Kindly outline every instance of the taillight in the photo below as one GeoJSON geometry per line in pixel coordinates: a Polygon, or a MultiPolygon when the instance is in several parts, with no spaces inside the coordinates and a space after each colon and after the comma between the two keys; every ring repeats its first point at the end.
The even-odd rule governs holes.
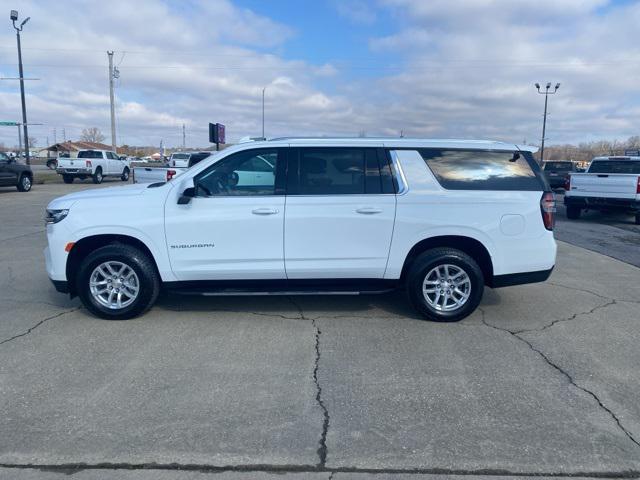
{"type": "Polygon", "coordinates": [[[547,230],[553,230],[555,221],[556,203],[554,194],[551,192],[545,192],[542,196],[540,203],[541,212],[544,225],[547,230]]]}
{"type": "Polygon", "coordinates": [[[91,168],[92,166],[92,162],[90,160],[86,160],[86,168],[91,168]]]}
{"type": "Polygon", "coordinates": [[[176,174],[176,171],[174,170],[169,169],[166,173],[166,180],[168,181],[172,179],[176,174]]]}
{"type": "Polygon", "coordinates": [[[572,176],[568,175],[565,177],[564,190],[566,191],[570,191],[571,187],[571,177],[572,176]]]}
{"type": "Polygon", "coordinates": [[[638,177],[637,181],[636,194],[639,195],[640,195],[640,177],[638,177]]]}

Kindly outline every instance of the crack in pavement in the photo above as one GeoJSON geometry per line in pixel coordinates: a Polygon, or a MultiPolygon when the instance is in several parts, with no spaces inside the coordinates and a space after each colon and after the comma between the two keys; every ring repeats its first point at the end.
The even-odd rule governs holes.
{"type": "Polygon", "coordinates": [[[49,464],[12,464],[0,463],[0,468],[13,469],[34,469],[42,472],[59,473],[70,475],[86,470],[134,471],[139,470],[184,471],[206,473],[238,472],[251,473],[275,473],[279,474],[294,473],[330,473],[330,479],[337,473],[386,474],[417,474],[440,475],[515,477],[596,478],[617,479],[621,478],[630,479],[640,479],[640,470],[603,471],[545,472],[512,471],[507,469],[494,468],[474,469],[462,469],[435,467],[431,468],[378,468],[356,467],[341,467],[331,468],[309,465],[262,464],[252,465],[232,465],[220,466],[208,464],[185,464],[173,463],[169,464],[149,463],[97,463],[93,464],[81,463],[49,464]]]}
{"type": "Polygon", "coordinates": [[[23,234],[16,236],[3,239],[2,238],[2,242],[4,242],[14,240],[25,237],[37,234],[41,234],[44,232],[40,229],[34,232],[23,234]]]}
{"type": "MultiPolygon", "coordinates": [[[[246,310],[223,309],[217,308],[213,311],[218,312],[233,313],[254,315],[259,316],[272,317],[276,317],[288,320],[302,320],[303,318],[299,316],[295,317],[277,313],[269,312],[266,313],[262,312],[257,312],[246,310]]],[[[195,311],[193,309],[185,308],[186,309],[178,308],[172,308],[161,305],[157,307],[167,311],[174,312],[183,312],[192,313],[195,311]]]]}
{"type": "Polygon", "coordinates": [[[326,442],[330,420],[330,416],[322,398],[322,388],[319,381],[318,373],[321,356],[320,343],[320,338],[322,333],[317,324],[317,318],[306,317],[301,306],[289,296],[286,297],[299,312],[301,320],[310,320],[315,331],[315,357],[313,373],[313,378],[316,389],[316,394],[315,398],[317,403],[323,412],[323,422],[321,436],[319,442],[318,454],[319,458],[318,468],[325,468],[327,456],[327,446],[326,442]]]}
{"type": "Polygon", "coordinates": [[[531,350],[535,352],[550,366],[566,377],[570,384],[592,397],[604,411],[608,413],[616,423],[620,429],[636,446],[640,447],[639,441],[634,437],[632,433],[623,426],[620,419],[611,409],[604,405],[598,396],[591,390],[576,383],[575,379],[567,372],[554,362],[546,355],[518,333],[505,328],[499,327],[489,323],[486,321],[484,309],[477,307],[481,314],[481,322],[486,326],[493,329],[507,333],[518,340],[526,344],[531,350]]]}
{"type": "Polygon", "coordinates": [[[616,298],[609,297],[590,290],[578,287],[570,286],[558,283],[547,281],[548,284],[572,290],[590,294],[605,300],[614,300],[620,303],[629,303],[640,304],[640,301],[628,300],[624,300],[616,298]]]}
{"type": "Polygon", "coordinates": [[[10,342],[18,338],[23,337],[29,334],[43,324],[48,321],[62,316],[72,312],[80,309],[80,307],[76,307],[45,318],[41,320],[24,332],[13,336],[7,339],[0,341],[0,345],[10,342]]]}
{"type": "Polygon", "coordinates": [[[517,335],[517,334],[533,332],[541,332],[559,323],[564,322],[575,320],[579,316],[592,314],[597,310],[606,308],[617,303],[616,299],[610,299],[607,303],[601,304],[593,308],[588,311],[575,313],[569,317],[565,318],[557,319],[539,328],[525,329],[510,331],[510,333],[517,335]]]}

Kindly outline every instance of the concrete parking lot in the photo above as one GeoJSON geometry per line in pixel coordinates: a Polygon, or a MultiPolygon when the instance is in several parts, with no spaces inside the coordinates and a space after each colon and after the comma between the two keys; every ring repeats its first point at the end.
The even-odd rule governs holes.
{"type": "MultiPolygon", "coordinates": [[[[628,263],[561,241],[557,267],[548,283],[486,291],[481,307],[474,315],[455,325],[420,321],[398,293],[383,296],[241,298],[165,297],[145,317],[125,322],[109,322],[90,317],[75,300],[55,292],[45,274],[42,253],[45,244],[43,209],[49,200],[72,190],[122,185],[115,181],[103,184],[37,185],[27,194],[0,188],[0,478],[37,479],[193,479],[218,478],[329,478],[342,479],[510,477],[640,477],[640,269],[628,263]]],[[[624,229],[633,240],[629,247],[638,250],[638,231],[624,229]]],[[[562,223],[563,238],[579,238],[562,223]]],[[[604,224],[604,237],[612,236],[604,224]]]]}

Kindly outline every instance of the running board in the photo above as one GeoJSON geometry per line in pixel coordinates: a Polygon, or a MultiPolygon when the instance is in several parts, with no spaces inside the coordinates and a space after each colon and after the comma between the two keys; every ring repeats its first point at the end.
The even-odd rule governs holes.
{"type": "Polygon", "coordinates": [[[398,286],[398,282],[392,280],[364,279],[357,279],[305,280],[269,280],[247,281],[243,280],[223,281],[200,281],[178,282],[166,282],[162,285],[166,291],[183,295],[216,296],[262,296],[303,295],[346,295],[383,294],[395,290],[398,286]]]}

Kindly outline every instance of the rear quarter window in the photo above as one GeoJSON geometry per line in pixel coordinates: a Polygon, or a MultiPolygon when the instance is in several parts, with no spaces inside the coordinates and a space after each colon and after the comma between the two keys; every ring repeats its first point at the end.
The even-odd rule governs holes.
{"type": "Polygon", "coordinates": [[[443,188],[453,190],[487,190],[510,191],[539,191],[548,190],[547,183],[542,174],[540,168],[529,152],[524,152],[480,150],[436,149],[419,149],[420,154],[443,188]]]}

